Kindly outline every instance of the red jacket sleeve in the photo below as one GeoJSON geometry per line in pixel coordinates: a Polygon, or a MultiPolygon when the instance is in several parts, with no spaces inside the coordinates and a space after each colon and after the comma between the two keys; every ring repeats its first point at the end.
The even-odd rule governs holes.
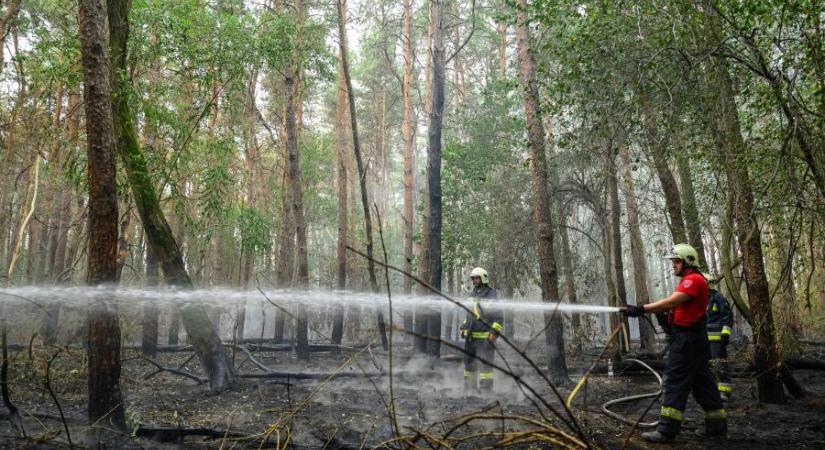
{"type": "Polygon", "coordinates": [[[699,294],[699,286],[698,282],[689,276],[682,279],[676,288],[676,292],[682,292],[692,297],[690,298],[696,298],[699,294]]]}

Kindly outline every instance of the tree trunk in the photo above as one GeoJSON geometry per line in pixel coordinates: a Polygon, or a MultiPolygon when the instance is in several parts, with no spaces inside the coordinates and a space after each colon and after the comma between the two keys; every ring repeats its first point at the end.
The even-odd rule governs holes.
{"type": "MultiPolygon", "coordinates": [[[[411,99],[413,59],[413,47],[411,27],[412,17],[412,0],[403,0],[403,16],[402,41],[404,62],[403,67],[402,92],[403,106],[402,121],[403,161],[403,178],[404,192],[403,196],[404,254],[404,272],[413,273],[413,235],[415,227],[413,174],[414,170],[415,134],[416,124],[411,99]]],[[[404,322],[405,330],[411,331],[412,325],[412,316],[410,310],[404,310],[404,322]]],[[[408,295],[412,293],[412,280],[408,277],[404,277],[403,286],[403,292],[408,295]]]]}
{"type": "MultiPolygon", "coordinates": [[[[562,247],[562,270],[564,275],[565,287],[565,294],[571,304],[577,303],[577,298],[575,282],[575,273],[573,267],[573,261],[566,224],[567,217],[562,199],[558,196],[555,196],[555,204],[556,212],[559,216],[558,225],[559,237],[562,247]]],[[[571,314],[571,320],[573,341],[576,348],[577,353],[581,351],[581,344],[585,338],[582,331],[580,316],[577,314],[571,314]]],[[[549,153],[555,158],[555,141],[552,118],[548,117],[544,121],[546,128],[547,144],[553,150],[549,153]]],[[[549,163],[549,169],[554,189],[558,189],[560,177],[557,163],[549,163]]],[[[506,35],[506,27],[500,30],[502,37],[506,35]]],[[[503,37],[501,42],[507,42],[503,37]]],[[[502,139],[506,138],[502,135],[502,139]]]]}
{"type": "MultiPolygon", "coordinates": [[[[120,222],[120,226],[118,242],[117,276],[118,281],[121,277],[123,268],[129,255],[129,235],[131,220],[131,214],[129,213],[123,215],[120,222]]],[[[128,203],[126,206],[127,212],[129,208],[128,203]]]]}
{"type": "Polygon", "coordinates": [[[4,63],[5,38],[8,34],[12,21],[18,16],[21,0],[11,0],[6,7],[6,9],[2,16],[0,16],[0,72],[1,74],[4,63]]]}
{"type": "MultiPolygon", "coordinates": [[[[705,254],[702,238],[700,215],[697,205],[695,191],[690,166],[690,154],[679,146],[676,146],[677,150],[676,158],[681,188],[681,202],[687,230],[688,243],[694,247],[697,251],[699,256],[699,263],[701,267],[708,267],[708,260],[705,254]]],[[[677,130],[673,133],[678,136],[681,131],[677,130]]]]}
{"type": "MultiPolygon", "coordinates": [[[[295,84],[296,80],[293,68],[288,68],[284,76],[284,89],[286,110],[285,119],[285,129],[287,153],[287,165],[289,173],[289,191],[295,227],[297,258],[297,286],[301,289],[308,289],[308,270],[307,237],[306,225],[303,208],[303,192],[300,179],[301,175],[297,137],[295,106],[296,94],[295,84]]],[[[296,352],[299,359],[309,359],[309,350],[306,311],[304,307],[299,306],[296,315],[295,331],[296,345],[296,352]]]]}
{"type": "MultiPolygon", "coordinates": [[[[150,299],[144,303],[143,308],[142,342],[141,347],[143,354],[153,358],[156,355],[158,342],[158,318],[159,314],[157,304],[150,299]]],[[[158,259],[148,241],[146,239],[146,266],[145,270],[146,278],[146,286],[150,288],[156,288],[159,284],[159,266],[158,259]]]]}
{"type": "MultiPolygon", "coordinates": [[[[378,286],[375,271],[375,265],[373,259],[373,241],[371,217],[366,180],[365,168],[363,163],[358,133],[355,101],[349,69],[347,53],[347,44],[345,22],[346,0],[339,0],[337,4],[338,14],[339,42],[340,58],[347,90],[353,145],[359,177],[361,192],[361,200],[364,216],[366,236],[367,240],[368,272],[371,291],[378,292],[378,286]]],[[[376,307],[378,330],[384,350],[388,349],[388,342],[386,334],[386,327],[381,309],[376,307]]]]}
{"type": "MultiPolygon", "coordinates": [[[[347,191],[348,184],[347,173],[347,157],[349,150],[349,141],[346,130],[347,114],[348,110],[347,99],[346,83],[343,79],[343,69],[339,58],[336,106],[337,159],[338,221],[337,252],[337,289],[346,290],[347,264],[347,253],[348,217],[347,210],[348,206],[347,191]]],[[[333,322],[331,342],[337,345],[341,345],[343,334],[344,308],[342,304],[334,304],[333,309],[333,322]]]]}
{"type": "MultiPolygon", "coordinates": [[[[531,159],[532,183],[534,217],[536,229],[542,296],[543,301],[559,301],[558,278],[553,249],[553,232],[548,187],[547,165],[545,153],[545,134],[541,116],[538,86],[536,82],[535,63],[530,49],[526,0],[518,0],[516,33],[518,53],[520,65],[519,76],[521,83],[528,140],[531,159]]],[[[545,313],[545,321],[548,325],[545,334],[548,350],[548,369],[551,380],[557,383],[569,383],[565,358],[562,314],[545,313]]]]}
{"type": "MultiPolygon", "coordinates": [[[[559,227],[560,239],[562,246],[562,269],[564,274],[565,286],[565,294],[570,304],[578,304],[575,280],[575,273],[573,263],[573,259],[569,239],[569,234],[566,225],[566,221],[562,219],[559,227]]],[[[581,343],[585,337],[582,330],[580,316],[577,314],[571,314],[571,322],[573,334],[573,341],[578,351],[581,351],[581,343]]]]}
{"type": "MultiPolygon", "coordinates": [[[[604,260],[604,275],[606,279],[606,284],[608,297],[607,302],[609,306],[615,307],[619,306],[617,291],[614,279],[614,273],[612,269],[613,253],[612,236],[611,238],[610,224],[608,220],[602,220],[602,233],[603,247],[605,251],[604,260]]],[[[620,361],[622,357],[622,349],[623,345],[618,342],[614,341],[611,345],[610,351],[607,356],[614,361],[620,361]]],[[[617,330],[620,326],[619,319],[616,314],[609,314],[608,321],[610,328],[609,333],[611,334],[617,330]]],[[[605,204],[609,204],[609,199],[605,198],[605,204]]]]}
{"type": "MultiPolygon", "coordinates": [[[[281,211],[282,221],[280,233],[278,239],[278,259],[276,275],[279,284],[281,288],[292,287],[293,283],[295,239],[292,208],[289,199],[290,196],[288,186],[290,185],[288,168],[284,166],[284,171],[282,181],[282,192],[281,211]]],[[[274,333],[274,338],[275,342],[283,342],[286,319],[286,315],[281,311],[277,311],[275,316],[274,333]]]]}
{"type": "MultiPolygon", "coordinates": [[[[632,172],[632,166],[627,145],[621,145],[618,150],[622,165],[625,198],[633,264],[635,295],[636,305],[642,305],[650,303],[650,296],[648,284],[648,274],[645,253],[644,242],[640,231],[638,207],[634,186],[632,172]]],[[[655,330],[649,321],[639,318],[640,343],[641,349],[649,353],[655,351],[655,330]]]]}
{"type": "MultiPolygon", "coordinates": [[[[423,186],[423,203],[421,223],[421,238],[419,250],[418,271],[418,277],[422,280],[430,280],[430,254],[429,250],[430,228],[430,206],[429,183],[425,182],[423,186]]],[[[432,110],[432,74],[433,58],[432,49],[436,23],[434,18],[435,10],[435,3],[431,0],[428,4],[428,31],[427,42],[428,54],[426,66],[424,70],[426,91],[425,100],[425,111],[428,117],[432,110]]],[[[414,314],[414,348],[417,353],[427,353],[428,341],[427,341],[429,312],[425,306],[416,306],[414,314]]],[[[417,295],[430,295],[429,289],[420,284],[416,290],[417,295]]],[[[429,165],[424,172],[429,172],[429,165]]]]}
{"type": "MultiPolygon", "coordinates": [[[[68,187],[62,181],[62,172],[61,168],[63,159],[63,147],[61,139],[55,139],[50,152],[50,173],[54,180],[48,230],[47,234],[48,238],[47,249],[48,249],[46,265],[44,276],[51,281],[54,277],[54,270],[60,226],[62,221],[61,215],[63,211],[62,208],[64,194],[68,187]]],[[[55,98],[55,105],[52,125],[53,129],[56,134],[61,127],[61,118],[64,95],[64,85],[58,84],[57,91],[55,98]]]]}
{"type": "MultiPolygon", "coordinates": [[[[102,0],[80,0],[78,4],[78,20],[84,81],[84,99],[86,120],[89,188],[89,231],[87,284],[91,286],[117,284],[118,201],[116,188],[115,137],[112,125],[112,93],[107,42],[106,16],[102,0]]],[[[120,387],[120,340],[121,334],[116,305],[101,300],[88,311],[88,411],[90,424],[102,421],[119,430],[126,429],[123,400],[120,387]]]]}
{"type": "MultiPolygon", "coordinates": [[[[757,222],[753,194],[750,184],[750,175],[746,164],[738,158],[746,153],[740,126],[733,88],[723,60],[716,58],[710,70],[711,83],[709,87],[716,93],[715,115],[718,144],[724,158],[729,190],[734,196],[734,213],[737,236],[742,254],[743,268],[752,318],[754,341],[754,364],[756,372],[761,375],[757,378],[760,401],[768,403],[783,403],[785,399],[780,369],[782,362],[775,338],[770,293],[763,262],[761,232],[757,222]]],[[[708,18],[712,36],[718,40],[718,19],[708,5],[708,18]]]]}
{"type": "MultiPolygon", "coordinates": [[[[52,280],[57,283],[61,283],[61,278],[66,267],[66,260],[68,243],[69,229],[72,223],[72,210],[73,190],[67,187],[64,191],[61,200],[61,220],[58,232],[57,243],[54,257],[55,261],[52,271],[53,276],[52,280]]],[[[80,95],[73,87],[68,94],[67,114],[65,121],[65,134],[67,142],[74,147],[78,147],[78,141],[80,121],[80,115],[78,111],[80,103],[80,95]]]]}
{"type": "Polygon", "coordinates": [[[734,231],[734,203],[735,193],[728,191],[726,197],[726,205],[725,214],[722,218],[721,230],[722,240],[720,251],[720,258],[721,270],[723,275],[727,293],[737,309],[746,319],[750,323],[752,320],[749,307],[741,294],[741,282],[737,280],[737,276],[734,272],[733,261],[733,253],[735,253],[734,231]]]}
{"type": "MultiPolygon", "coordinates": [[[[443,5],[442,0],[432,0],[433,13],[431,18],[434,22],[433,29],[432,52],[431,106],[428,136],[427,167],[427,181],[429,201],[429,220],[428,239],[429,261],[429,283],[435,288],[440,290],[442,281],[442,262],[441,258],[442,248],[441,238],[442,222],[441,167],[441,137],[445,96],[445,68],[446,62],[444,42],[443,5]]],[[[430,357],[440,357],[441,315],[440,310],[434,310],[428,312],[427,325],[427,333],[430,338],[427,351],[430,357]]]]}
{"type": "Polygon", "coordinates": [[[792,236],[794,225],[788,224],[790,236],[782,236],[787,229],[774,229],[772,243],[768,250],[769,271],[775,275],[774,295],[778,296],[777,309],[777,338],[779,347],[783,350],[783,357],[798,356],[803,347],[800,346],[800,340],[804,335],[796,300],[796,288],[794,282],[795,258],[788,256],[796,253],[797,240],[792,236]]]}
{"type": "MultiPolygon", "coordinates": [[[[65,236],[64,228],[68,223],[67,215],[71,212],[66,207],[66,198],[72,199],[70,187],[67,183],[63,182],[62,167],[64,156],[63,148],[61,139],[56,138],[51,157],[51,165],[55,167],[52,178],[56,184],[54,192],[50,222],[48,252],[48,266],[46,272],[49,281],[54,281],[59,273],[63,271],[65,254],[65,236]]],[[[50,344],[55,344],[61,306],[58,301],[46,306],[47,313],[43,320],[41,327],[41,334],[45,343],[50,344]]],[[[55,131],[60,129],[60,118],[64,93],[63,86],[59,85],[57,94],[55,98],[55,113],[53,124],[55,131]]]]}
{"type": "MultiPolygon", "coordinates": [[[[125,167],[133,195],[144,229],[163,270],[168,285],[189,289],[192,285],[179,248],[161,208],[142,152],[139,146],[134,124],[134,118],[128,103],[130,89],[126,66],[126,48],[129,30],[128,16],[132,1],[110,1],[108,6],[110,33],[111,59],[113,63],[115,94],[111,106],[114,116],[114,128],[118,152],[125,167]]],[[[226,389],[234,377],[233,369],[226,357],[222,343],[215,327],[210,321],[203,306],[192,303],[179,305],[180,317],[197,355],[209,378],[210,389],[216,391],[226,389]]]]}
{"type": "Polygon", "coordinates": [[[499,38],[498,53],[498,76],[501,81],[506,80],[506,69],[507,29],[507,21],[501,21],[498,25],[499,38]]]}
{"type": "Polygon", "coordinates": [[[646,129],[647,147],[654,164],[656,172],[665,195],[665,203],[670,220],[669,224],[673,244],[687,243],[679,190],[676,182],[667,160],[666,150],[658,135],[655,113],[645,86],[637,86],[637,92],[642,111],[643,122],[646,129]]]}
{"type": "MultiPolygon", "coordinates": [[[[610,234],[610,242],[612,262],[611,267],[611,275],[616,291],[617,306],[622,306],[627,304],[627,294],[624,276],[623,252],[621,239],[620,220],[621,215],[618,194],[618,187],[617,168],[615,162],[615,156],[612,147],[606,156],[607,160],[607,171],[606,175],[608,196],[607,200],[608,208],[607,221],[610,234]]],[[[622,315],[618,318],[623,322],[625,330],[629,331],[629,325],[627,316],[622,315]]],[[[625,340],[621,340],[621,346],[624,351],[630,351],[625,346],[625,340]]]]}

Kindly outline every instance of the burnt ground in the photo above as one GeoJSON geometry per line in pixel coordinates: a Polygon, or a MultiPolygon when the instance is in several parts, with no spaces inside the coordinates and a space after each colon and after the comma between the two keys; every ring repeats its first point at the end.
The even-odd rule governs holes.
{"type": "MultiPolygon", "coordinates": [[[[139,437],[100,431],[106,424],[97,424],[96,432],[85,423],[86,375],[83,350],[70,349],[59,354],[50,368],[51,386],[63,410],[75,445],[92,446],[96,437],[108,448],[280,448],[317,448],[372,448],[392,439],[393,433],[386,407],[388,391],[387,376],[354,376],[364,372],[375,374],[388,371],[386,353],[377,348],[366,350],[345,349],[343,353],[313,352],[310,362],[296,360],[287,351],[253,351],[257,361],[280,372],[326,374],[340,369],[340,377],[328,379],[242,379],[229,390],[217,394],[189,379],[165,372],[144,380],[156,368],[133,350],[124,350],[122,382],[130,427],[171,427],[171,433],[141,429],[139,437]],[[179,436],[173,429],[212,429],[212,436],[179,436]]],[[[480,411],[497,419],[473,420],[440,442],[462,448],[478,448],[496,443],[494,433],[537,428],[522,421],[502,420],[500,416],[540,418],[536,408],[504,374],[497,374],[495,396],[463,398],[461,355],[450,349],[438,364],[411,358],[411,344],[402,342],[395,350],[393,390],[400,433],[412,437],[418,432],[431,438],[414,441],[422,448],[438,447],[435,438],[442,438],[463,416],[480,411]]],[[[728,407],[730,430],[728,440],[720,441],[695,436],[693,432],[702,423],[701,410],[691,401],[684,430],[675,446],[650,446],[639,439],[637,430],[628,448],[705,448],[744,449],[767,448],[825,448],[825,372],[795,370],[796,379],[810,392],[808,398],[781,405],[760,405],[756,399],[756,380],[743,376],[734,378],[735,397],[728,407]]],[[[25,412],[26,438],[17,437],[6,416],[0,422],[0,445],[4,448],[42,448],[69,447],[58,410],[44,386],[46,363],[55,350],[35,343],[31,354],[26,346],[12,354],[10,389],[14,400],[25,412]]],[[[635,371],[623,374],[619,365],[614,376],[595,372],[574,402],[573,412],[592,446],[603,448],[621,448],[631,428],[601,413],[601,405],[608,399],[656,391],[658,384],[653,376],[635,371]]],[[[549,389],[524,362],[510,354],[511,367],[556,409],[561,407],[549,389]]],[[[161,352],[155,360],[162,365],[200,374],[197,360],[186,362],[192,352],[161,352]]],[[[652,402],[648,399],[613,408],[635,419],[652,402]]],[[[238,351],[234,358],[242,373],[264,373],[238,351]]],[[[518,443],[514,448],[553,448],[549,442],[518,443]]],[[[561,421],[545,410],[549,426],[566,429],[561,421]]],[[[571,364],[571,373],[581,373],[586,356],[571,364]]],[[[656,402],[645,420],[654,420],[659,407],[656,402]]],[[[743,369],[745,354],[732,365],[743,369]]],[[[540,355],[541,349],[531,349],[530,353],[540,355]]],[[[560,389],[566,396],[571,386],[560,389]]]]}

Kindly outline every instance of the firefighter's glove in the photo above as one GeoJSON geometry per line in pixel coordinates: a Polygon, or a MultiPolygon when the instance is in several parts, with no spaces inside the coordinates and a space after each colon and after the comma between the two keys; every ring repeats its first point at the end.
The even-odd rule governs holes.
{"type": "Polygon", "coordinates": [[[466,339],[468,334],[468,333],[466,328],[462,326],[460,329],[460,337],[466,339]]]}
{"type": "Polygon", "coordinates": [[[721,342],[723,346],[727,346],[729,343],[730,336],[727,334],[723,333],[722,335],[721,333],[721,342]]]}
{"type": "Polygon", "coordinates": [[[637,305],[625,305],[620,308],[620,312],[630,317],[638,317],[642,316],[645,312],[643,306],[637,305]]]}
{"type": "Polygon", "coordinates": [[[495,343],[498,337],[498,334],[493,332],[490,332],[488,337],[488,341],[491,343],[495,343]]]}

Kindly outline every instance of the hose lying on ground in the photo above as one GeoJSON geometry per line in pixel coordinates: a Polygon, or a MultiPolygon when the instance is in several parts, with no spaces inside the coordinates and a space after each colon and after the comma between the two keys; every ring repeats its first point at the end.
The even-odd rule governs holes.
{"type": "Polygon", "coordinates": [[[623,416],[608,409],[611,406],[616,404],[639,400],[647,398],[652,398],[660,396],[662,392],[662,378],[656,371],[643,361],[635,359],[625,359],[625,361],[634,362],[642,366],[651,372],[657,379],[659,383],[659,388],[656,392],[643,394],[639,394],[623,397],[606,402],[602,406],[602,410],[605,414],[631,426],[637,426],[640,428],[652,428],[658,425],[658,420],[653,422],[639,422],[631,420],[623,416]]]}

